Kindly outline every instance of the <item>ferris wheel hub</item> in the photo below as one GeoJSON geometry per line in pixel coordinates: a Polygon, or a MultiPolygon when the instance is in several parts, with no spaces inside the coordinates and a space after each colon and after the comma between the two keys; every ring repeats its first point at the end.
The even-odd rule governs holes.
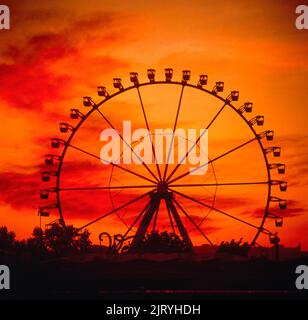
{"type": "Polygon", "coordinates": [[[157,193],[162,194],[166,194],[168,191],[168,183],[165,181],[160,181],[159,183],[158,181],[157,188],[157,193]]]}

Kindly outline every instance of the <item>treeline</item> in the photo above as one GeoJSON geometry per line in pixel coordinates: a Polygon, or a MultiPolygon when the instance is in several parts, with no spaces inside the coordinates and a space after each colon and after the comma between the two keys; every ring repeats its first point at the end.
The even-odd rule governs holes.
{"type": "Polygon", "coordinates": [[[5,226],[0,227],[0,254],[11,255],[29,255],[42,258],[42,257],[59,256],[76,253],[84,252],[88,252],[92,245],[90,238],[90,234],[88,230],[80,231],[73,226],[63,226],[59,223],[52,223],[45,231],[38,227],[34,228],[31,237],[25,240],[16,240],[16,236],[13,231],[9,231],[7,227],[5,226]]]}
{"type": "MultiPolygon", "coordinates": [[[[57,222],[50,224],[44,231],[38,227],[34,228],[31,237],[25,240],[17,240],[14,231],[9,231],[6,226],[0,227],[0,255],[28,256],[32,257],[43,258],[56,257],[79,253],[86,253],[92,251],[94,247],[90,239],[90,232],[86,229],[81,231],[71,225],[65,226],[57,222]]],[[[166,253],[187,252],[189,249],[178,235],[164,231],[163,232],[153,231],[144,237],[137,247],[130,248],[131,241],[128,242],[121,252],[158,253],[166,253]]],[[[221,254],[233,255],[247,257],[250,248],[249,244],[241,239],[238,242],[233,239],[229,242],[223,242],[216,247],[216,253],[221,254]]],[[[107,252],[115,253],[113,246],[109,247],[101,247],[101,252],[107,252]]]]}
{"type": "Polygon", "coordinates": [[[239,241],[235,241],[233,238],[230,242],[226,241],[221,242],[217,249],[217,253],[220,253],[234,255],[238,256],[247,257],[249,252],[250,246],[248,242],[243,242],[243,241],[242,237],[239,241]]]}

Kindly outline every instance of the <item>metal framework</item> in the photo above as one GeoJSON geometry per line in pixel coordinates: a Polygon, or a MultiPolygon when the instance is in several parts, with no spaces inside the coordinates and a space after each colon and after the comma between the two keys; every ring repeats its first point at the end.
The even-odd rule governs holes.
{"type": "MultiPolygon", "coordinates": [[[[56,193],[56,203],[39,207],[39,213],[40,217],[49,215],[49,209],[58,209],[60,217],[59,221],[65,226],[61,203],[61,191],[92,190],[140,189],[145,189],[146,192],[126,203],[109,211],[80,227],[83,229],[121,210],[147,197],[147,203],[123,236],[119,235],[114,236],[117,242],[114,246],[115,251],[120,251],[130,232],[137,226],[137,230],[132,239],[130,251],[137,251],[141,241],[149,231],[152,224],[155,229],[161,202],[165,203],[173,233],[178,232],[188,249],[193,251],[193,245],[188,231],[183,222],[183,217],[189,220],[209,244],[213,246],[213,243],[180,202],[184,199],[207,208],[256,230],[256,233],[250,245],[254,245],[261,232],[268,235],[273,243],[277,234],[266,229],[264,225],[267,218],[273,218],[277,227],[282,227],[282,217],[270,213],[270,203],[278,202],[280,209],[286,209],[286,200],[272,195],[272,186],[279,185],[280,191],[287,191],[287,182],[282,180],[272,180],[271,171],[276,168],[279,174],[285,174],[285,165],[280,163],[269,163],[268,154],[272,153],[276,157],[280,157],[281,147],[264,147],[262,139],[269,141],[273,140],[273,131],[269,130],[260,133],[256,132],[254,125],[262,126],[264,122],[264,117],[259,115],[249,120],[244,115],[252,111],[252,102],[247,102],[237,109],[232,103],[239,100],[239,91],[233,91],[225,98],[219,95],[224,89],[224,82],[217,82],[212,90],[204,87],[208,82],[208,75],[201,75],[197,85],[187,83],[190,79],[190,70],[183,70],[182,81],[173,81],[173,69],[169,68],[165,70],[165,80],[156,81],[154,69],[148,69],[147,74],[149,82],[140,83],[136,71],[130,74],[131,85],[125,89],[120,78],[114,78],[114,87],[119,90],[109,95],[105,87],[98,86],[98,95],[104,99],[96,103],[89,97],[83,97],[83,106],[91,108],[85,113],[75,109],[70,109],[71,118],[79,122],[74,126],[63,122],[59,124],[60,132],[69,134],[68,139],[51,138],[51,148],[63,150],[59,155],[49,154],[45,156],[45,166],[57,165],[57,171],[47,170],[42,172],[42,182],[48,182],[55,178],[55,186],[41,190],[40,199],[48,200],[50,192],[56,193]],[[72,144],[72,140],[79,128],[88,118],[92,113],[97,112],[111,128],[115,129],[112,123],[101,110],[100,107],[111,99],[130,90],[136,90],[146,127],[150,133],[149,123],[142,98],[140,88],[146,86],[169,84],[181,87],[180,95],[173,125],[173,133],[176,129],[186,86],[201,91],[205,94],[212,95],[223,103],[215,115],[207,125],[205,129],[209,129],[226,108],[233,110],[250,129],[254,137],[218,156],[210,160],[205,164],[194,169],[199,169],[203,166],[211,164],[256,141],[263,155],[265,169],[267,173],[267,181],[246,181],[222,183],[199,183],[181,184],[181,179],[188,175],[189,171],[176,176],[176,174],[180,166],[200,140],[200,136],[186,154],[170,173],[168,169],[168,160],[163,171],[156,162],[156,173],[152,170],[140,159],[142,164],[147,171],[147,175],[138,173],[119,164],[110,163],[110,165],[138,178],[144,183],[139,185],[92,187],[79,187],[61,188],[61,173],[67,150],[71,148],[101,161],[100,157],[72,144]],[[259,225],[255,225],[229,213],[221,210],[214,205],[209,205],[178,190],[182,188],[230,186],[257,185],[267,185],[267,196],[262,220],[259,225]]],[[[155,148],[151,138],[153,155],[156,161],[155,148]]],[[[131,146],[120,136],[121,140],[134,152],[131,146]]],[[[167,158],[169,160],[171,148],[171,142],[167,158]]],[[[102,237],[108,233],[102,232],[102,237]]],[[[108,235],[110,244],[112,238],[108,235]]]]}

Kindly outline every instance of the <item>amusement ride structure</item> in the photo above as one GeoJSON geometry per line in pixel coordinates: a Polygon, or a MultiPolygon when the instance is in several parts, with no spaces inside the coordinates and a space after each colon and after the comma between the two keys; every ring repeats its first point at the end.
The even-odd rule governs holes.
{"type": "MultiPolygon", "coordinates": [[[[152,230],[156,229],[157,222],[160,218],[160,209],[163,202],[167,211],[172,232],[180,237],[189,251],[193,251],[193,242],[190,236],[190,231],[185,222],[189,221],[195,231],[200,233],[207,244],[214,245],[202,227],[202,223],[197,223],[189,211],[178,199],[184,199],[237,222],[255,230],[255,234],[249,246],[255,245],[260,233],[269,236],[271,243],[276,244],[280,241],[276,232],[272,232],[265,227],[265,220],[273,219],[276,227],[283,227],[283,218],[276,214],[271,213],[271,205],[278,204],[278,208],[286,209],[286,200],[271,194],[279,189],[283,192],[287,190],[287,182],[283,180],[275,180],[271,176],[273,170],[280,174],[285,174],[285,165],[278,162],[271,162],[269,156],[280,157],[281,147],[275,146],[266,147],[262,141],[273,141],[273,130],[268,130],[258,133],[255,128],[263,125],[265,119],[261,114],[248,120],[245,115],[251,113],[253,105],[249,101],[238,107],[233,104],[239,99],[239,91],[233,91],[224,98],[220,95],[224,90],[224,82],[216,82],[213,87],[207,89],[208,75],[201,75],[196,85],[190,83],[190,71],[184,70],[180,81],[173,80],[173,69],[167,68],[165,72],[165,80],[156,80],[156,73],[154,69],[147,69],[148,82],[139,82],[138,73],[130,73],[131,86],[124,87],[120,78],[115,78],[113,84],[116,92],[109,94],[105,86],[98,86],[98,96],[102,99],[96,103],[90,96],[83,97],[83,106],[89,109],[86,113],[75,108],[70,110],[70,117],[76,124],[60,123],[59,128],[61,133],[67,134],[67,138],[51,138],[51,147],[61,152],[46,154],[45,158],[46,170],[42,172],[41,178],[43,182],[54,182],[53,186],[49,186],[40,190],[40,198],[47,202],[52,193],[57,201],[39,206],[39,217],[46,217],[50,215],[51,210],[59,210],[59,221],[64,227],[67,223],[63,209],[62,191],[66,191],[100,189],[104,190],[144,188],[148,191],[119,206],[113,208],[81,226],[77,226],[80,230],[88,228],[109,216],[116,214],[121,216],[121,210],[146,199],[146,205],[141,207],[124,234],[116,234],[113,241],[109,232],[105,229],[100,235],[100,241],[105,237],[109,238],[109,243],[116,252],[121,252],[125,243],[129,243],[127,251],[136,252],[146,235],[152,230]],[[145,184],[126,186],[115,186],[109,185],[102,187],[97,186],[80,188],[76,187],[66,188],[62,187],[62,171],[66,158],[67,151],[71,148],[98,160],[102,160],[99,156],[74,145],[72,141],[91,114],[98,113],[109,128],[114,128],[113,123],[106,115],[102,108],[107,103],[117,96],[129,91],[136,90],[140,104],[140,109],[146,128],[151,132],[147,114],[142,97],[141,88],[148,86],[163,86],[167,84],[180,87],[180,96],[175,118],[172,128],[176,130],[185,88],[190,88],[211,96],[219,100],[221,104],[215,115],[205,128],[209,130],[213,124],[227,108],[236,114],[242,122],[246,124],[253,135],[252,138],[220,155],[209,159],[206,165],[210,166],[215,162],[238,150],[247,147],[251,142],[256,141],[263,158],[264,169],[267,176],[266,181],[248,182],[236,182],[220,183],[216,180],[212,183],[202,184],[194,182],[195,175],[191,175],[189,184],[181,185],[181,180],[189,175],[189,171],[178,173],[183,162],[188,156],[192,149],[187,150],[185,157],[171,169],[167,161],[163,166],[156,164],[156,170],[151,169],[145,162],[140,163],[148,174],[141,174],[128,167],[118,163],[110,163],[109,166],[133,176],[145,184]],[[261,221],[258,225],[251,223],[241,216],[237,216],[219,209],[219,200],[216,208],[215,200],[211,205],[192,196],[180,191],[180,187],[190,188],[205,186],[214,188],[213,199],[216,195],[217,187],[242,185],[248,187],[257,184],[262,184],[268,189],[261,221]]],[[[155,147],[152,142],[153,153],[155,159],[155,147]]],[[[194,148],[200,140],[200,135],[195,143],[194,148]]]]}

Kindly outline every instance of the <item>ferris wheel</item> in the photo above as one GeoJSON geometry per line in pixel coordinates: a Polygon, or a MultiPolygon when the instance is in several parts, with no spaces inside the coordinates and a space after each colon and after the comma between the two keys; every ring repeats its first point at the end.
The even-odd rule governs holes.
{"type": "Polygon", "coordinates": [[[270,144],[273,140],[274,134],[272,130],[258,132],[256,128],[264,125],[264,116],[259,115],[249,118],[245,116],[253,111],[253,104],[248,101],[236,108],[235,104],[239,99],[239,91],[232,91],[223,98],[224,82],[216,82],[208,89],[208,75],[200,75],[196,84],[190,83],[191,75],[190,70],[184,70],[180,81],[174,80],[173,68],[166,68],[164,74],[164,80],[158,80],[154,69],[147,69],[147,81],[141,82],[137,72],[130,73],[131,85],[125,87],[120,78],[113,78],[114,93],[109,93],[105,86],[98,86],[98,93],[100,100],[96,102],[89,96],[83,97],[83,105],[86,111],[75,108],[70,109],[70,118],[76,122],[72,124],[64,122],[59,124],[60,131],[65,137],[51,139],[51,148],[60,152],[45,154],[45,164],[47,169],[42,172],[41,180],[52,185],[40,190],[40,200],[47,202],[39,207],[39,217],[46,217],[59,213],[59,221],[64,226],[72,222],[79,222],[78,229],[96,229],[101,238],[107,236],[111,245],[113,232],[116,251],[120,252],[123,245],[129,241],[129,252],[136,252],[146,235],[156,230],[168,230],[180,237],[189,251],[193,250],[195,239],[201,244],[215,245],[215,233],[220,234],[220,240],[225,240],[234,229],[233,238],[249,238],[249,245],[254,246],[261,235],[268,236],[273,244],[277,239],[277,231],[271,231],[271,227],[278,228],[283,226],[283,216],[276,212],[286,209],[286,200],[276,194],[287,190],[287,182],[271,176],[285,174],[285,165],[274,160],[280,156],[281,148],[270,144]],[[128,94],[134,95],[134,115],[149,133],[153,163],[146,163],[136,151],[133,145],[119,129],[119,124],[128,118],[120,112],[129,112],[129,105],[122,106],[115,114],[109,113],[113,101],[122,97],[125,102],[128,94]],[[206,175],[193,175],[187,159],[193,151],[200,154],[204,151],[201,146],[202,134],[196,135],[196,139],[190,142],[187,136],[182,137],[175,134],[180,122],[187,120],[190,125],[198,122],[198,126],[209,132],[209,144],[211,140],[211,131],[218,121],[222,121],[225,116],[225,123],[218,131],[222,141],[206,153],[207,159],[205,163],[195,165],[194,171],[206,167],[206,175]],[[93,135],[81,133],[85,130],[90,130],[95,115],[105,127],[116,131],[123,148],[117,160],[105,163],[96,147],[92,147],[90,139],[93,135]],[[158,163],[154,129],[160,123],[162,127],[172,129],[164,161],[158,163]],[[168,163],[171,148],[180,144],[182,139],[188,147],[176,163],[168,163]],[[90,163],[83,166],[82,171],[74,161],[78,164],[78,155],[96,162],[94,172],[90,163]],[[237,132],[239,126],[243,126],[244,140],[235,144],[236,139],[229,139],[233,132],[237,132]],[[124,151],[128,149],[139,163],[123,163],[124,151]],[[199,104],[215,104],[214,108],[206,107],[193,109],[193,105],[197,100],[199,104]],[[233,130],[227,130],[231,118],[239,122],[233,130]],[[83,209],[84,213],[75,219],[73,214],[74,208],[83,209]],[[72,171],[68,174],[64,173],[66,164],[72,171]],[[163,116],[170,109],[170,118],[163,116]],[[237,197],[229,196],[233,192],[237,192],[237,197]],[[68,161],[69,152],[74,152],[68,161]],[[185,94],[189,96],[184,104],[185,94]],[[255,198],[260,194],[258,204],[255,198]],[[227,188],[228,196],[223,194],[227,188]],[[72,179],[66,184],[66,178],[72,179]],[[163,96],[165,104],[160,101],[163,96]],[[242,208],[238,211],[236,204],[242,208]],[[255,191],[260,187],[262,192],[255,191]],[[258,161],[258,168],[254,167],[258,161]],[[220,165],[221,171],[216,169],[220,165]]]}

